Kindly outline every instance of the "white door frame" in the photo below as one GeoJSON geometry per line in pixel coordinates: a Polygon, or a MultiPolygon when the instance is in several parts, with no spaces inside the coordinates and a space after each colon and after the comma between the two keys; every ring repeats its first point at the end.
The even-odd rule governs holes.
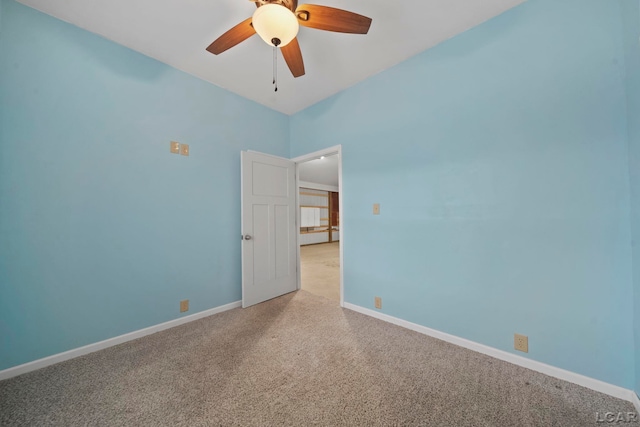
{"type": "MultiPolygon", "coordinates": [[[[340,284],[340,306],[344,308],[344,303],[343,256],[344,225],[343,216],[344,206],[343,201],[342,178],[342,146],[338,145],[290,159],[296,163],[296,209],[297,211],[296,224],[300,224],[300,203],[299,190],[300,186],[299,171],[297,164],[324,156],[338,154],[338,180],[339,202],[339,220],[340,238],[339,242],[340,284]]],[[[297,288],[301,289],[300,254],[300,228],[296,226],[297,230],[297,288]]]]}

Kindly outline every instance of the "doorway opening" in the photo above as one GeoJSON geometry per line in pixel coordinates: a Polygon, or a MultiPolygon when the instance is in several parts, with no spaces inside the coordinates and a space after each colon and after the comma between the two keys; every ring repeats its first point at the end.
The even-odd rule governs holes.
{"type": "Polygon", "coordinates": [[[343,268],[342,243],[343,239],[342,210],[342,171],[341,146],[335,146],[292,159],[296,164],[298,235],[298,288],[334,300],[343,306],[343,268]]]}

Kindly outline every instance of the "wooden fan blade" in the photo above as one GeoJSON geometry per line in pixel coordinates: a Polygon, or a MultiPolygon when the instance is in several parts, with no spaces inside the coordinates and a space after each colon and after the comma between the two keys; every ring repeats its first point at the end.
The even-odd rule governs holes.
{"type": "Polygon", "coordinates": [[[285,46],[281,48],[282,54],[288,66],[294,77],[299,77],[305,74],[304,65],[301,52],[297,38],[295,38],[285,46]]]}
{"type": "Polygon", "coordinates": [[[222,35],[208,46],[206,50],[213,54],[217,55],[240,43],[255,34],[256,32],[251,23],[253,18],[248,18],[232,28],[222,35]]]}
{"type": "Polygon", "coordinates": [[[371,26],[372,19],[362,15],[340,9],[324,6],[304,4],[297,8],[295,14],[300,25],[317,29],[336,32],[360,34],[366,34],[371,26]]]}

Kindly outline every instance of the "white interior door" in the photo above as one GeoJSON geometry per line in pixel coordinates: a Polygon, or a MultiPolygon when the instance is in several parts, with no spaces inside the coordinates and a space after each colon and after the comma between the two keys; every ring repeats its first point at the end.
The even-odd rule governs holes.
{"type": "Polygon", "coordinates": [[[293,291],[297,290],[296,259],[297,253],[295,220],[296,216],[296,200],[295,163],[290,160],[255,152],[241,152],[242,171],[242,185],[242,306],[247,307],[293,291]]]}

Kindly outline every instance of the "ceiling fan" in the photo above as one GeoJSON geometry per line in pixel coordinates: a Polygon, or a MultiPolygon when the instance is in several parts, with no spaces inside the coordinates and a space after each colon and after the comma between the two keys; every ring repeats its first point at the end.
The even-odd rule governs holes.
{"type": "Polygon", "coordinates": [[[269,46],[280,47],[283,56],[294,77],[299,77],[305,74],[304,65],[300,48],[296,37],[300,25],[311,28],[335,32],[358,34],[366,34],[373,19],[349,11],[325,6],[306,4],[298,6],[298,0],[249,0],[256,3],[257,9],[251,17],[243,21],[226,32],[208,46],[206,50],[217,55],[233,47],[257,33],[269,46]]]}

